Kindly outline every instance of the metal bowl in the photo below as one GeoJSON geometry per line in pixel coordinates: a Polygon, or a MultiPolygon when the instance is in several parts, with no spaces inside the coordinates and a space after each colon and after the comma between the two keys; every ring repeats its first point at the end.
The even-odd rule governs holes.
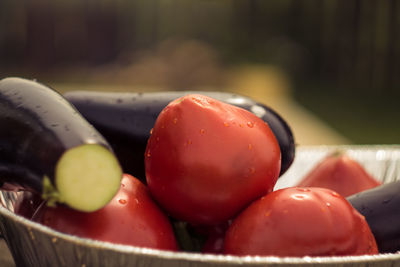
{"type": "MultiPolygon", "coordinates": [[[[16,199],[18,193],[12,192],[0,191],[0,228],[17,266],[78,266],[82,267],[97,266],[161,266],[193,267],[216,266],[227,267],[250,266],[373,266],[400,266],[400,253],[369,256],[322,257],[266,257],[250,256],[242,257],[181,252],[170,252],[130,246],[119,245],[87,239],[77,237],[61,233],[17,215],[13,212],[16,199]]],[[[360,162],[367,170],[372,175],[385,183],[400,179],[400,146],[319,146],[315,147],[297,147],[295,161],[288,171],[279,179],[276,188],[281,188],[294,185],[320,160],[329,153],[338,149],[344,150],[352,157],[360,162]]]]}

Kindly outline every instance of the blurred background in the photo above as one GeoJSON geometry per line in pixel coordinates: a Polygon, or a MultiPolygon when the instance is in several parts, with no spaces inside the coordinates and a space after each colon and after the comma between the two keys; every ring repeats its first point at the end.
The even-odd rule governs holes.
{"type": "Polygon", "coordinates": [[[400,108],[397,104],[400,94],[400,2],[395,0],[378,1],[374,0],[217,0],[74,0],[64,1],[42,0],[0,0],[0,78],[15,76],[38,80],[51,86],[62,93],[71,90],[145,91],[176,90],[205,90],[234,92],[249,96],[272,107],[290,123],[298,145],[333,144],[400,144],[400,108]]]}

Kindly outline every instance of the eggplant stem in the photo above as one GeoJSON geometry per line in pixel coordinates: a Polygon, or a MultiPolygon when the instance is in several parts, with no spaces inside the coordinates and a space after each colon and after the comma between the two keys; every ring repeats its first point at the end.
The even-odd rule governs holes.
{"type": "Polygon", "coordinates": [[[45,201],[46,200],[48,206],[53,207],[57,206],[56,205],[56,203],[63,203],[64,201],[62,198],[62,197],[51,182],[48,176],[45,175],[43,179],[43,190],[42,197],[45,201]]]}

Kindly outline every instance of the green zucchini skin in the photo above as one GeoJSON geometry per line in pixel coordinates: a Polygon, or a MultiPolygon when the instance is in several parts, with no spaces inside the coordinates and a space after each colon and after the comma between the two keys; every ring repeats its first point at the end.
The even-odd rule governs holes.
{"type": "Polygon", "coordinates": [[[80,113],[104,135],[111,145],[120,161],[124,171],[131,174],[145,182],[144,163],[144,153],[151,130],[159,114],[165,106],[173,100],[190,93],[202,94],[216,99],[245,109],[255,114],[269,124],[277,139],[280,146],[282,159],[280,176],[288,169],[294,160],[295,152],[295,146],[293,134],[290,127],[282,117],[272,109],[247,97],[236,94],[221,92],[197,91],[177,91],[155,92],[140,93],[128,92],[104,92],[82,91],[71,91],[64,94],[65,98],[77,108],[80,113]]]}
{"type": "Polygon", "coordinates": [[[40,193],[43,193],[43,179],[47,176],[54,185],[55,166],[62,154],[69,149],[83,144],[92,143],[99,144],[111,150],[110,146],[101,134],[79,114],[77,110],[60,94],[51,88],[37,82],[25,79],[12,77],[0,80],[0,182],[6,183],[8,189],[10,184],[16,187],[40,193]]]}
{"type": "Polygon", "coordinates": [[[380,253],[395,253],[400,251],[400,181],[388,183],[368,190],[358,193],[347,198],[354,208],[358,210],[365,218],[369,225],[373,234],[374,234],[378,247],[380,253]]]}

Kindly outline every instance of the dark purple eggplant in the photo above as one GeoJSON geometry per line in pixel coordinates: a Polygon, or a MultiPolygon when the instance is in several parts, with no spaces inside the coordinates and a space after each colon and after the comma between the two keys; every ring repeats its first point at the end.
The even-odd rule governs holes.
{"type": "Polygon", "coordinates": [[[130,173],[145,182],[144,163],[144,153],[151,130],[159,114],[165,106],[173,100],[190,93],[194,93],[203,94],[216,99],[245,109],[253,113],[267,122],[274,133],[279,143],[282,157],[281,175],[289,168],[293,161],[295,153],[295,147],[294,138],[291,129],[282,117],[270,108],[247,97],[235,94],[220,92],[196,91],[180,91],[137,93],[98,92],[82,91],[72,91],[64,94],[65,98],[77,108],[81,114],[101,132],[110,143],[119,159],[125,172],[130,173]]]}
{"type": "Polygon", "coordinates": [[[356,209],[364,216],[370,227],[373,234],[374,234],[378,247],[380,253],[394,253],[400,251],[400,181],[388,183],[368,190],[358,193],[347,198],[351,205],[356,209]]]}
{"type": "Polygon", "coordinates": [[[122,172],[121,167],[109,144],[99,132],[81,116],[77,110],[60,94],[51,88],[37,82],[19,78],[6,78],[0,81],[0,182],[3,183],[2,189],[9,189],[10,185],[41,194],[50,203],[61,202],[77,210],[88,211],[96,210],[106,205],[119,189],[122,172]]]}

